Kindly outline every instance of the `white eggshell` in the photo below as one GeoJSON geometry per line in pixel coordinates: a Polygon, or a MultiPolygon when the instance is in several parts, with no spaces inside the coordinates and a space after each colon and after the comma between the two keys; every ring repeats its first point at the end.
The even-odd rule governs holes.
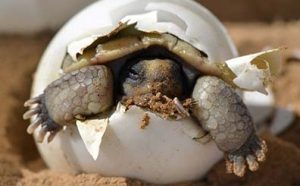
{"type": "Polygon", "coordinates": [[[266,86],[270,83],[272,75],[278,75],[281,70],[281,48],[264,51],[257,53],[247,55],[228,60],[225,62],[230,69],[236,76],[236,78],[232,80],[234,84],[243,89],[253,91],[257,91],[267,95],[266,86]]]}
{"type": "Polygon", "coordinates": [[[268,94],[267,95],[257,92],[251,92],[247,91],[243,92],[243,100],[245,104],[246,104],[249,111],[252,116],[254,123],[260,123],[265,122],[265,120],[269,118],[272,114],[275,108],[274,107],[274,96],[271,89],[269,87],[267,90],[268,94]]]}
{"type": "Polygon", "coordinates": [[[82,171],[89,172],[97,172],[104,175],[117,176],[121,175],[129,177],[138,178],[153,183],[171,183],[189,180],[194,180],[199,178],[207,172],[222,155],[222,152],[220,152],[212,141],[204,145],[195,141],[184,132],[185,125],[195,125],[194,121],[190,119],[179,120],[171,122],[164,120],[150,112],[146,112],[138,107],[133,106],[127,111],[121,108],[116,110],[109,119],[109,124],[103,137],[98,158],[94,161],[86,151],[80,148],[84,148],[82,142],[73,143],[75,135],[71,136],[67,143],[74,148],[72,157],[77,160],[77,165],[82,171]],[[149,124],[143,129],[139,128],[144,113],[147,113],[150,118],[149,124]]]}
{"type": "Polygon", "coordinates": [[[295,113],[293,109],[293,108],[288,107],[286,108],[282,107],[278,107],[275,112],[275,116],[273,119],[272,124],[270,128],[270,132],[274,133],[272,134],[277,134],[283,131],[289,127],[293,122],[294,121],[296,116],[295,117],[295,113]]]}
{"type": "MultiPolygon", "coordinates": [[[[213,165],[222,158],[222,154],[217,148],[214,142],[203,145],[195,141],[190,137],[190,133],[186,131],[185,123],[197,125],[190,120],[166,121],[150,113],[150,124],[142,131],[139,126],[144,111],[135,107],[124,113],[116,112],[109,118],[109,122],[101,142],[99,156],[95,161],[89,153],[75,125],[67,128],[59,133],[50,144],[36,144],[44,160],[51,169],[58,171],[76,173],[80,172],[97,173],[109,176],[127,176],[145,180],[152,183],[173,183],[182,181],[198,179],[204,176],[213,165]]],[[[157,21],[153,28],[149,27],[146,29],[156,29],[155,25],[162,25],[165,30],[171,32],[174,25],[178,28],[182,37],[196,47],[200,48],[207,53],[211,61],[222,61],[235,57],[237,53],[235,47],[221,23],[207,10],[199,4],[190,0],[113,0],[103,0],[95,3],[83,10],[72,19],[62,28],[49,45],[41,60],[34,79],[32,97],[41,94],[48,84],[59,77],[62,61],[67,51],[68,44],[79,39],[93,35],[100,35],[106,33],[118,24],[118,22],[127,16],[149,13],[150,12],[157,11],[157,21]],[[172,25],[169,29],[167,25],[172,25]]]]}

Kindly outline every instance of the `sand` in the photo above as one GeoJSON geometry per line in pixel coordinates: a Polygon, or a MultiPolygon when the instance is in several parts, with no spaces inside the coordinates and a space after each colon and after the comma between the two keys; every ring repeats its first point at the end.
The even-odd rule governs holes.
{"type": "Polygon", "coordinates": [[[188,117],[190,116],[189,112],[190,112],[193,105],[192,99],[190,98],[181,101],[177,98],[172,99],[165,95],[164,95],[160,92],[154,94],[153,93],[149,93],[141,95],[137,95],[128,97],[126,96],[121,99],[121,103],[128,109],[132,106],[135,105],[147,110],[149,110],[160,115],[162,118],[167,119],[175,119],[188,117]]]}
{"type": "Polygon", "coordinates": [[[259,21],[270,22],[276,20],[296,20],[300,18],[299,9],[300,1],[294,0],[241,0],[229,0],[231,1],[225,0],[196,0],[201,3],[216,15],[223,21],[237,21],[241,22],[252,21],[259,21]]]}
{"type": "MultiPolygon", "coordinates": [[[[111,178],[105,177],[95,174],[86,174],[74,175],[57,173],[47,169],[40,157],[34,144],[32,137],[25,133],[28,122],[22,120],[22,115],[25,110],[23,103],[29,96],[32,79],[32,75],[35,70],[42,53],[53,34],[49,33],[43,33],[36,36],[22,36],[4,35],[0,36],[0,97],[1,101],[0,114],[0,185],[142,185],[146,184],[140,181],[123,178],[111,178]]],[[[227,23],[226,25],[241,54],[260,51],[262,49],[270,47],[287,46],[289,49],[285,52],[284,61],[284,68],[283,72],[275,82],[274,87],[276,100],[276,104],[280,106],[288,106],[294,108],[297,118],[291,127],[280,136],[275,137],[270,134],[264,134],[263,137],[267,140],[269,147],[268,159],[263,163],[258,172],[253,173],[249,173],[243,178],[239,178],[225,173],[225,165],[223,161],[216,165],[208,174],[205,179],[192,183],[186,183],[181,185],[296,185],[300,185],[300,179],[299,175],[300,169],[300,91],[299,81],[300,77],[300,60],[293,59],[293,54],[296,50],[300,50],[300,39],[299,34],[300,26],[300,22],[265,24],[257,23],[227,23]]]]}

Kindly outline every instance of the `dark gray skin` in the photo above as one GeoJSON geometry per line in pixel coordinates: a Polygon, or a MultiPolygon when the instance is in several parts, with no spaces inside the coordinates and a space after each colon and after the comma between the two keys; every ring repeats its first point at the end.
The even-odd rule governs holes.
{"type": "MultiPolygon", "coordinates": [[[[250,170],[255,171],[258,167],[258,163],[264,160],[267,149],[264,141],[259,139],[256,134],[252,119],[245,105],[239,95],[228,85],[222,80],[216,77],[210,76],[199,77],[194,89],[192,96],[196,103],[192,114],[209,134],[216,143],[219,149],[223,151],[226,155],[228,171],[242,177],[245,173],[246,161],[250,170]]],[[[64,126],[74,124],[76,119],[83,120],[90,115],[99,114],[106,111],[113,106],[113,75],[108,67],[101,65],[97,65],[83,68],[66,74],[49,85],[45,90],[43,94],[26,102],[25,106],[36,106],[24,114],[24,119],[28,119],[32,116],[36,115],[35,119],[28,128],[28,133],[33,133],[36,128],[41,125],[41,129],[38,133],[37,141],[42,141],[48,131],[50,134],[47,141],[51,141],[56,133],[64,126]]],[[[151,59],[153,60],[142,60],[134,63],[123,69],[121,77],[121,90],[124,96],[132,96],[150,93],[160,92],[172,98],[176,97],[181,98],[185,92],[184,75],[179,64],[171,60],[151,59]]]]}

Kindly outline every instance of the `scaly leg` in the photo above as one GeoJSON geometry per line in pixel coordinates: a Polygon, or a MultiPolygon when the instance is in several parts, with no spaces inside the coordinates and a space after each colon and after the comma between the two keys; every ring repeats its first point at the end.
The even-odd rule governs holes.
{"type": "Polygon", "coordinates": [[[57,80],[48,85],[43,94],[39,96],[26,101],[24,105],[27,107],[31,107],[23,116],[24,119],[28,119],[34,116],[34,119],[27,129],[28,133],[32,134],[38,126],[42,126],[37,135],[37,141],[41,143],[48,132],[49,132],[48,143],[52,140],[57,132],[63,127],[75,123],[76,119],[83,120],[88,116],[102,113],[112,106],[113,102],[113,78],[111,70],[108,67],[101,65],[95,66],[88,66],[72,72],[70,72],[64,75],[57,80]]]}
{"type": "Polygon", "coordinates": [[[245,104],[243,102],[239,95],[234,90],[234,89],[218,78],[210,76],[205,76],[198,79],[193,92],[193,98],[197,103],[193,110],[193,114],[199,121],[202,125],[204,129],[208,131],[217,145],[219,149],[223,151],[226,155],[227,167],[228,172],[234,173],[239,176],[243,176],[245,173],[246,165],[246,161],[250,170],[254,171],[258,169],[258,162],[264,161],[267,148],[265,141],[261,140],[256,134],[254,124],[245,104]]]}

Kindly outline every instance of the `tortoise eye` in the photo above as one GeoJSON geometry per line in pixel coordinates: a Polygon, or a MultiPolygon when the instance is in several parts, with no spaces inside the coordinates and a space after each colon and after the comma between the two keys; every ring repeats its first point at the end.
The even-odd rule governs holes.
{"type": "Polygon", "coordinates": [[[133,69],[129,69],[129,78],[136,81],[137,80],[138,80],[140,76],[138,72],[137,72],[133,69]]]}

